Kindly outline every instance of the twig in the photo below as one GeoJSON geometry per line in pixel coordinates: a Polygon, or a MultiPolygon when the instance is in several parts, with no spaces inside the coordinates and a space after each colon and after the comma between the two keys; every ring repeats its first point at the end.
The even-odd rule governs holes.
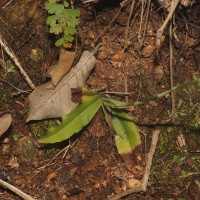
{"type": "Polygon", "coordinates": [[[12,87],[19,92],[17,93],[18,95],[22,93],[29,93],[32,91],[25,91],[20,89],[16,87],[12,84],[9,82],[1,78],[0,79],[1,82],[5,82],[6,83],[12,87]]]}
{"type": "Polygon", "coordinates": [[[31,80],[28,75],[23,68],[17,58],[14,53],[8,46],[2,36],[0,32],[0,44],[4,49],[6,52],[10,57],[18,68],[19,68],[20,72],[23,76],[31,88],[31,89],[35,89],[36,88],[32,81],[31,80]]]}
{"type": "Polygon", "coordinates": [[[30,181],[31,180],[33,180],[42,170],[43,169],[53,164],[52,162],[62,153],[64,152],[63,158],[64,158],[66,154],[69,150],[70,149],[75,145],[78,140],[79,139],[75,140],[75,141],[71,146],[70,144],[57,153],[48,163],[43,166],[39,168],[38,167],[39,171],[37,171],[35,175],[31,177],[30,181]]]}
{"type": "Polygon", "coordinates": [[[147,161],[144,174],[143,177],[141,187],[142,191],[146,192],[148,180],[150,175],[151,165],[152,167],[153,156],[155,152],[157,143],[158,142],[158,138],[160,133],[160,130],[159,129],[155,129],[153,132],[151,145],[150,150],[147,157],[147,161]]]}
{"type": "Polygon", "coordinates": [[[35,200],[35,199],[25,193],[12,185],[6,182],[1,179],[0,180],[0,186],[4,187],[4,188],[8,189],[24,199],[25,200],[35,200]]]}
{"type": "MultiPolygon", "coordinates": [[[[173,71],[173,53],[172,38],[172,21],[171,21],[169,29],[169,33],[170,37],[169,41],[170,49],[170,89],[174,87],[173,71]]],[[[172,120],[174,123],[175,117],[175,93],[173,92],[171,92],[171,114],[172,120]]]]}
{"type": "Polygon", "coordinates": [[[7,6],[15,0],[11,0],[3,6],[3,9],[7,6]]]}
{"type": "MultiPolygon", "coordinates": [[[[120,65],[123,71],[124,77],[124,87],[125,93],[128,93],[128,85],[127,80],[128,82],[127,78],[128,80],[127,76],[127,72],[124,67],[123,65],[124,59],[123,60],[124,56],[124,55],[127,44],[129,34],[130,26],[131,19],[133,12],[133,11],[135,4],[135,0],[132,0],[130,11],[126,27],[125,34],[125,41],[123,51],[122,61],[121,59],[120,65]]],[[[126,94],[125,99],[126,103],[128,103],[128,97],[126,94]]]]}
{"type": "Polygon", "coordinates": [[[130,194],[140,192],[146,192],[148,180],[149,179],[150,171],[152,164],[153,156],[155,152],[156,146],[158,141],[158,137],[160,132],[161,131],[157,129],[153,131],[152,140],[150,150],[147,157],[147,161],[144,173],[143,178],[141,182],[141,185],[137,187],[129,189],[121,193],[116,195],[113,197],[108,197],[109,200],[117,200],[130,194]]]}
{"type": "Polygon", "coordinates": [[[176,0],[173,2],[173,6],[172,4],[171,9],[167,17],[161,27],[158,29],[156,37],[157,48],[159,49],[161,45],[161,41],[164,30],[166,27],[169,21],[172,17],[174,12],[178,5],[180,1],[181,0],[176,0]]]}
{"type": "MultiPolygon", "coordinates": [[[[200,84],[200,79],[195,79],[197,80],[193,80],[177,86],[175,86],[169,90],[167,90],[163,92],[157,94],[148,98],[142,99],[144,100],[135,101],[134,103],[130,103],[123,107],[132,106],[136,106],[140,105],[145,104],[153,100],[156,100],[160,98],[168,95],[172,92],[174,92],[185,88],[191,85],[198,84],[200,84]]],[[[133,92],[125,93],[121,92],[102,92],[103,94],[107,94],[124,95],[130,95],[135,93],[133,92]]]]}

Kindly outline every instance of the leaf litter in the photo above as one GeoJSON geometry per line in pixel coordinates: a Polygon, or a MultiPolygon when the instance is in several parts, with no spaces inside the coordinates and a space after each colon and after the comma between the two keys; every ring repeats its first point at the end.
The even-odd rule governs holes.
{"type": "Polygon", "coordinates": [[[48,89],[52,87],[52,83],[48,82],[36,88],[28,97],[29,101],[29,105],[30,109],[28,115],[27,122],[31,120],[38,120],[50,118],[55,118],[62,117],[67,114],[71,112],[73,108],[75,108],[78,104],[72,102],[71,97],[71,88],[76,88],[84,85],[91,71],[94,67],[96,59],[89,51],[84,51],[78,63],[70,70],[68,74],[63,77],[63,78],[58,84],[55,89],[48,89]]]}

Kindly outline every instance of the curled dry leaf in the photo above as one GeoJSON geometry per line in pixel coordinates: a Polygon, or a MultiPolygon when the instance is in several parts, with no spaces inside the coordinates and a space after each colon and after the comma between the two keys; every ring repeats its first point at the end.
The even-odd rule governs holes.
{"type": "Polygon", "coordinates": [[[89,51],[84,51],[78,63],[70,70],[68,74],[64,76],[62,80],[60,81],[55,89],[46,89],[51,87],[51,82],[46,83],[40,86],[33,91],[28,97],[30,109],[28,115],[27,121],[34,120],[38,120],[50,118],[54,118],[61,117],[71,112],[71,110],[77,106],[77,104],[73,103],[71,99],[71,88],[75,88],[83,86],[91,71],[94,67],[96,59],[89,51]]]}
{"type": "Polygon", "coordinates": [[[0,137],[10,126],[12,121],[12,117],[11,114],[4,114],[4,115],[0,117],[0,137]]]}
{"type": "Polygon", "coordinates": [[[51,76],[53,85],[56,86],[59,82],[64,76],[70,70],[74,60],[75,56],[75,52],[65,51],[67,50],[61,49],[58,64],[55,65],[50,68],[47,73],[51,76]]]}

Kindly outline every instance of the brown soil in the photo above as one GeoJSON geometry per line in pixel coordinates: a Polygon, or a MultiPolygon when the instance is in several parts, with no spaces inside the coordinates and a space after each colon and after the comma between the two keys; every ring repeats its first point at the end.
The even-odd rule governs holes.
{"type": "MultiPolygon", "coordinates": [[[[140,131],[142,139],[141,163],[125,162],[116,151],[113,131],[109,129],[103,117],[103,113],[100,110],[90,124],[68,141],[54,145],[38,146],[37,138],[46,133],[47,129],[57,122],[53,120],[25,123],[28,107],[27,93],[17,95],[15,89],[5,82],[5,80],[21,90],[31,90],[26,82],[17,70],[6,74],[0,64],[0,113],[11,112],[13,119],[12,125],[0,139],[0,178],[6,181],[35,198],[48,200],[61,199],[105,199],[109,196],[120,193],[130,187],[129,180],[140,179],[143,174],[145,159],[151,140],[152,130],[159,128],[161,132],[153,163],[147,191],[143,194],[132,194],[124,199],[199,199],[200,189],[199,167],[200,127],[199,111],[200,107],[200,87],[192,86],[175,94],[175,112],[171,117],[171,96],[164,97],[157,100],[153,100],[143,105],[132,107],[129,111],[140,131]],[[49,166],[45,166],[59,151],[68,146],[49,166]],[[182,144],[180,138],[181,134],[186,141],[186,145],[182,144]]],[[[122,10],[115,21],[109,24],[117,14],[120,7],[119,2],[107,5],[105,1],[101,0],[97,5],[76,3],[81,12],[81,20],[80,25],[85,36],[84,41],[84,48],[91,50],[101,41],[101,47],[95,56],[97,59],[95,68],[87,82],[88,87],[92,89],[105,89],[111,93],[112,98],[125,101],[125,97],[116,93],[130,92],[128,99],[129,103],[149,98],[170,88],[170,73],[169,69],[170,55],[168,27],[166,28],[160,50],[157,52],[156,41],[156,33],[168,13],[156,1],[152,1],[148,11],[146,4],[141,24],[141,17],[142,5],[137,2],[134,8],[129,30],[127,35],[127,24],[131,6],[129,2],[122,10]],[[148,23],[144,22],[148,14],[148,23]]],[[[35,85],[40,85],[43,81],[43,75],[51,64],[55,63],[58,59],[59,49],[54,47],[55,38],[48,34],[48,28],[45,22],[47,14],[44,8],[45,1],[14,1],[5,7],[9,0],[2,0],[0,4],[0,32],[9,45],[10,49],[17,55],[25,70],[30,76],[35,85]]],[[[172,41],[173,53],[173,75],[174,85],[178,85],[192,80],[194,76],[199,78],[200,62],[200,41],[199,37],[200,31],[200,2],[187,7],[181,6],[176,10],[175,21],[173,25],[173,37],[172,41]]],[[[0,186],[0,199],[20,199],[18,196],[0,186]]],[[[9,56],[2,52],[0,59],[4,56],[5,62],[9,61],[9,56]]]]}

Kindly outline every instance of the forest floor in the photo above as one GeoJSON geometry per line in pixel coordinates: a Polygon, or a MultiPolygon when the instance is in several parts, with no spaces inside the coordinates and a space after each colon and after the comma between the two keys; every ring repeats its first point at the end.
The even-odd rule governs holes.
{"type": "MultiPolygon", "coordinates": [[[[11,62],[9,57],[1,46],[0,65],[0,114],[10,112],[13,119],[11,127],[0,138],[0,178],[18,188],[36,199],[55,200],[102,199],[122,193],[134,185],[133,180],[140,180],[144,172],[145,162],[151,141],[152,132],[156,129],[160,130],[159,139],[153,161],[146,193],[133,193],[123,199],[192,199],[196,200],[200,199],[200,86],[193,85],[162,98],[152,100],[143,105],[133,106],[128,110],[138,128],[142,138],[141,159],[139,163],[124,162],[118,153],[115,144],[114,135],[106,123],[101,109],[96,115],[89,125],[69,140],[58,144],[38,147],[37,139],[46,133],[49,128],[57,123],[56,119],[26,122],[27,112],[29,108],[27,93],[16,94],[16,89],[11,84],[21,90],[31,90],[25,80],[11,62]],[[4,67],[3,62],[7,64],[7,73],[4,67]],[[65,150],[55,157],[64,147],[65,150]]],[[[180,5],[175,12],[173,20],[173,26],[170,52],[169,25],[165,29],[160,50],[156,45],[156,34],[167,15],[167,11],[153,0],[150,5],[143,4],[139,0],[135,5],[129,28],[127,26],[131,9],[131,1],[121,9],[119,2],[106,4],[103,0],[96,4],[83,4],[79,2],[76,6],[81,10],[80,26],[84,35],[84,49],[91,50],[101,42],[101,47],[95,55],[96,59],[96,65],[86,83],[89,89],[105,89],[113,99],[125,101],[124,92],[130,92],[128,99],[129,103],[150,98],[157,94],[170,89],[172,79],[175,86],[191,81],[195,78],[199,78],[200,66],[200,2],[187,7],[180,5]],[[170,55],[173,51],[173,70],[170,74],[170,55]]],[[[2,0],[0,4],[0,33],[7,42],[10,48],[16,54],[25,70],[29,75],[34,84],[38,86],[43,83],[43,76],[50,65],[58,60],[59,49],[54,46],[55,38],[50,35],[46,23],[47,13],[44,9],[45,1],[14,1],[7,5],[8,0],[2,0]]],[[[21,198],[0,186],[0,200],[16,200],[21,198]]]]}

